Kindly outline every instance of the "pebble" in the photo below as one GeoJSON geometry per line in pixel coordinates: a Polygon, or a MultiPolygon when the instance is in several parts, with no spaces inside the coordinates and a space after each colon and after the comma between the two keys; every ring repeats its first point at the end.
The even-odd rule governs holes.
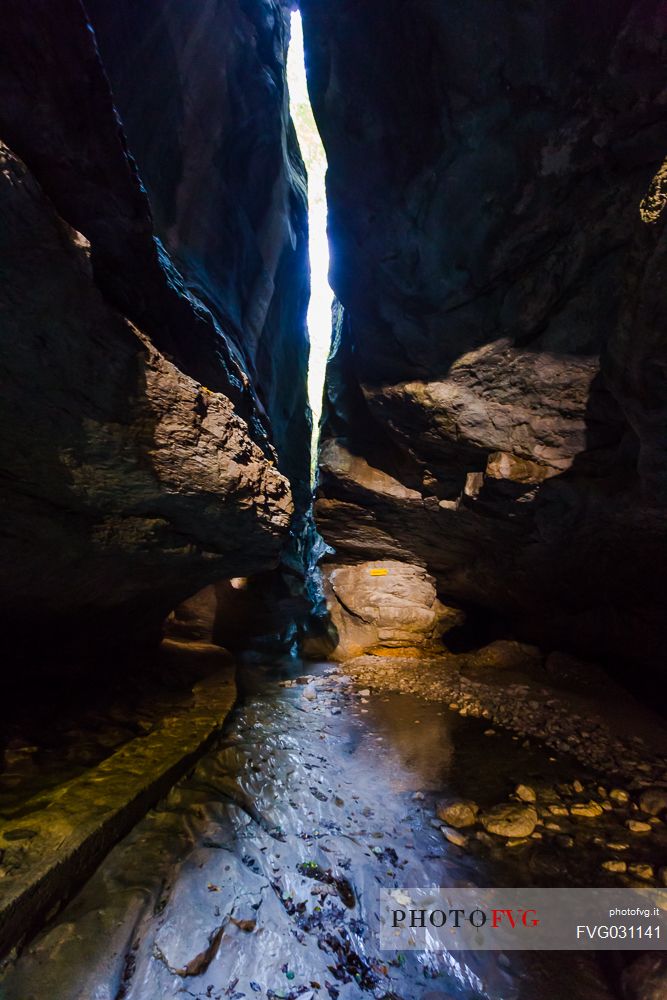
{"type": "Polygon", "coordinates": [[[38,831],[28,828],[13,828],[15,829],[5,830],[3,834],[5,840],[10,841],[14,841],[29,840],[38,836],[38,831]]]}
{"type": "Polygon", "coordinates": [[[523,802],[533,803],[536,801],[537,797],[535,790],[530,786],[523,784],[516,785],[515,794],[523,802]]]}
{"type": "Polygon", "coordinates": [[[491,728],[486,730],[485,730],[483,734],[485,736],[491,736],[496,734],[496,730],[495,730],[491,728]]]}
{"type": "Polygon", "coordinates": [[[576,803],[571,806],[570,811],[571,815],[578,817],[594,818],[602,815],[603,811],[602,807],[597,803],[592,800],[587,803],[576,803]]]}
{"type": "Polygon", "coordinates": [[[475,834],[476,839],[482,843],[488,846],[493,846],[495,842],[489,834],[482,830],[478,830],[475,834]]]}
{"type": "Polygon", "coordinates": [[[476,821],[476,815],[479,810],[479,806],[475,802],[468,800],[455,800],[457,801],[439,803],[436,809],[436,813],[440,820],[441,820],[449,826],[457,828],[462,828],[474,825],[476,821]]]}
{"type": "Polygon", "coordinates": [[[639,878],[647,880],[653,879],[654,875],[654,869],[650,864],[642,863],[633,863],[628,866],[629,872],[639,878]]]}
{"type": "Polygon", "coordinates": [[[550,814],[558,816],[568,816],[568,810],[566,806],[560,805],[551,805],[548,807],[550,814]]]}
{"type": "Polygon", "coordinates": [[[608,798],[618,805],[627,805],[630,799],[629,793],[623,789],[613,788],[609,793],[608,798]]]}
{"type": "Polygon", "coordinates": [[[443,834],[448,841],[456,846],[463,847],[467,844],[467,837],[456,829],[443,825],[441,828],[443,834]]]}
{"type": "Polygon", "coordinates": [[[601,864],[602,869],[612,872],[618,873],[622,873],[626,872],[627,868],[626,862],[617,860],[607,860],[601,864]]]}
{"type": "Polygon", "coordinates": [[[650,832],[652,828],[650,824],[645,822],[631,819],[626,821],[626,826],[632,833],[645,833],[650,832]]]}
{"type": "Polygon", "coordinates": [[[480,815],[480,820],[485,829],[490,833],[510,838],[525,837],[530,836],[539,820],[535,808],[531,805],[526,805],[515,803],[500,804],[491,808],[480,815]]]}
{"type": "Polygon", "coordinates": [[[582,783],[576,778],[573,783],[573,789],[575,793],[580,794],[584,791],[584,787],[582,783]]]}
{"type": "Polygon", "coordinates": [[[606,845],[608,849],[619,851],[623,851],[629,848],[629,844],[624,842],[608,842],[606,845]]]}
{"type": "MultiPolygon", "coordinates": [[[[528,701],[535,692],[535,684],[509,684],[501,693],[485,682],[457,676],[442,670],[443,658],[435,657],[422,661],[420,673],[416,678],[413,660],[394,658],[389,669],[375,657],[363,656],[351,661],[351,668],[358,684],[372,684],[374,691],[390,689],[417,695],[449,705],[451,710],[491,719],[494,730],[504,727],[514,731],[514,740],[537,737],[553,750],[573,752],[596,770],[624,774],[638,786],[642,782],[647,787],[661,787],[667,793],[667,778],[663,761],[657,757],[647,758],[647,740],[640,744],[637,739],[621,739],[614,734],[604,717],[592,717],[583,728],[581,718],[572,713],[567,697],[549,698],[549,689],[540,689],[544,698],[533,712],[528,701]]],[[[596,797],[602,797],[607,790],[600,785],[596,797]]],[[[550,763],[556,763],[555,758],[549,757],[550,763]]]]}
{"type": "Polygon", "coordinates": [[[370,689],[366,688],[358,692],[358,696],[362,698],[366,698],[370,697],[371,692],[370,689]]]}

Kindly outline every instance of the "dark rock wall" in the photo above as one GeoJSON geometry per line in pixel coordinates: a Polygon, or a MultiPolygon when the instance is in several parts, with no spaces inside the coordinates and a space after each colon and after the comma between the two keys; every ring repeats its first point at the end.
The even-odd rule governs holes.
{"type": "Polygon", "coordinates": [[[190,289],[221,320],[238,361],[247,372],[268,418],[282,469],[290,479],[301,506],[308,504],[309,427],[305,418],[308,345],[305,320],[309,291],[307,252],[307,208],[305,172],[288,109],[285,67],[289,28],[289,5],[275,0],[200,0],[186,5],[179,0],[120,0],[112,5],[104,0],[88,0],[86,5],[127,139],[151,204],[156,232],[190,289]]]}
{"type": "Polygon", "coordinates": [[[650,186],[667,153],[665,67],[667,10],[659,0],[578,3],[573,0],[515,2],[404,0],[302,0],[311,96],[328,155],[333,284],[342,306],[328,378],[317,523],[340,563],[392,558],[423,565],[437,578],[440,597],[490,609],[521,636],[619,657],[659,662],[665,638],[667,345],[665,303],[664,183],[650,186]]]}
{"type": "Polygon", "coordinates": [[[306,224],[303,171],[286,109],[283,70],[286,37],[282,6],[276,2],[162,4],[162,15],[149,4],[108,5],[120,20],[105,19],[101,31],[110,49],[123,44],[121,28],[138,41],[143,31],[150,56],[134,53],[134,95],[123,90],[119,116],[87,13],[77,0],[11,0],[5,5],[0,40],[0,203],[2,426],[0,449],[2,504],[1,612],[13,638],[29,648],[83,645],[92,638],[129,641],[155,635],[170,608],[212,581],[264,571],[277,563],[288,536],[294,506],[287,475],[301,507],[308,492],[308,417],[305,397],[307,268],[304,255],[306,224]],[[231,177],[234,143],[245,142],[249,155],[238,178],[231,177]],[[134,125],[130,144],[122,120],[126,112],[134,125]],[[246,213],[251,190],[257,193],[256,214],[246,213]],[[204,135],[203,113],[210,114],[210,145],[204,135]],[[258,81],[264,80],[274,100],[267,102],[258,81]]]}

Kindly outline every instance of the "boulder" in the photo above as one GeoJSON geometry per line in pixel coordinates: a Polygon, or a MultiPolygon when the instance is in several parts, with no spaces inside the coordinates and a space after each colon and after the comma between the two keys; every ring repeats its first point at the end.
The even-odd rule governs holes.
{"type": "Polygon", "coordinates": [[[379,655],[418,655],[443,650],[441,638],[446,631],[463,621],[463,612],[443,605],[438,599],[434,580],[423,567],[394,560],[375,560],[350,565],[324,564],[322,575],[329,614],[337,635],[337,644],[332,657],[341,660],[368,653],[379,655]]]}
{"type": "Polygon", "coordinates": [[[543,660],[539,648],[531,645],[510,640],[496,640],[479,649],[466,655],[466,666],[475,668],[510,669],[521,670],[539,666],[543,660]]]}

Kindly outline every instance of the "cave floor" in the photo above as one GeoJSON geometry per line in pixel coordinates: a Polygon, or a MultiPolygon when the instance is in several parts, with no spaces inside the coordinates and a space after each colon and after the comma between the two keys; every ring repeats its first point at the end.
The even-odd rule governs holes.
{"type": "Polygon", "coordinates": [[[290,662],[277,666],[243,666],[238,673],[241,695],[218,747],[203,758],[192,773],[118,845],[70,904],[6,967],[0,983],[2,1000],[165,1000],[169,998],[319,998],[392,997],[407,1000],[484,996],[498,1000],[578,1000],[610,1000],[617,995],[614,975],[599,956],[552,953],[404,953],[379,952],[374,927],[378,885],[572,885],[611,884],[601,877],[598,827],[583,822],[584,838],[541,834],[510,847],[495,837],[469,835],[463,848],[447,842],[434,815],[435,805],[444,796],[465,796],[483,807],[506,800],[518,781],[551,788],[576,780],[593,781],[575,761],[497,732],[490,741],[484,721],[462,718],[441,705],[406,694],[359,695],[337,667],[290,662]],[[307,668],[310,682],[293,683],[307,668]]]}

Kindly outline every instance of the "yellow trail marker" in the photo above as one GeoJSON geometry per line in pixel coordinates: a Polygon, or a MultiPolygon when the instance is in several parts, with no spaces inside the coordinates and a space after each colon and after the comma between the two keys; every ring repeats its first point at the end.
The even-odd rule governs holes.
{"type": "Polygon", "coordinates": [[[388,575],[388,570],[385,568],[373,568],[369,570],[370,575],[375,577],[384,576],[388,575]]]}

